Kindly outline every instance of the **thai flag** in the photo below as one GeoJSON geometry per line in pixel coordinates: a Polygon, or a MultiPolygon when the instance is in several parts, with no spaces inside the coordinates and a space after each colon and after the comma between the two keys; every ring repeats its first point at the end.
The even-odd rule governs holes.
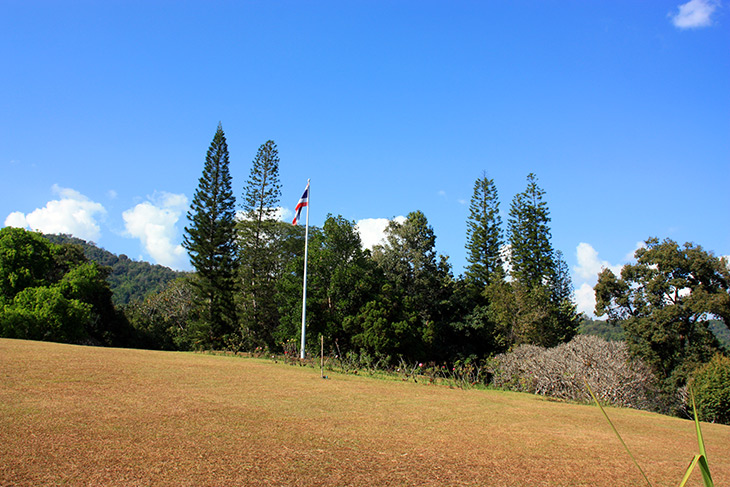
{"type": "Polygon", "coordinates": [[[303,208],[308,206],[309,181],[303,194],[295,208],[295,216],[293,220],[293,225],[297,225],[299,219],[303,208]]]}

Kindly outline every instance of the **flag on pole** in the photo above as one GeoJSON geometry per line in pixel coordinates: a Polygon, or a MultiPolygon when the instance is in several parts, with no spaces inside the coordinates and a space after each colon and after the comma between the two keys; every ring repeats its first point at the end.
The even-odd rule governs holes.
{"type": "Polygon", "coordinates": [[[293,220],[293,225],[297,225],[299,219],[303,208],[308,207],[308,203],[309,181],[303,194],[296,206],[295,211],[295,216],[293,220]]]}

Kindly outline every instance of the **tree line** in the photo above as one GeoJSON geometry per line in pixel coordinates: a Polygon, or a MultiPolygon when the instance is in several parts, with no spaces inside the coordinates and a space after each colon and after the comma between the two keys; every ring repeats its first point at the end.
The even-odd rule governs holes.
{"type": "MultiPolygon", "coordinates": [[[[485,175],[475,181],[467,224],[466,243],[468,264],[465,274],[455,277],[446,257],[435,252],[436,235],[422,211],[414,210],[402,222],[391,221],[386,228],[384,242],[369,250],[363,248],[355,223],[339,215],[328,215],[322,228],[310,228],[308,269],[307,330],[313,336],[323,335],[333,350],[362,352],[391,359],[450,361],[467,357],[485,357],[525,343],[551,347],[574,337],[581,319],[572,300],[572,286],[566,262],[551,243],[549,210],[535,174],[528,174],[526,190],[512,199],[505,233],[501,219],[496,184],[485,175]]],[[[304,241],[303,228],[279,221],[276,214],[280,203],[279,157],[276,144],[269,140],[258,149],[238,206],[233,192],[226,136],[220,124],[206,155],[204,168],[190,208],[183,244],[196,271],[191,278],[192,317],[180,341],[194,347],[240,350],[279,350],[299,343],[304,241]]]]}
{"type": "MultiPolygon", "coordinates": [[[[505,229],[500,214],[500,203],[495,182],[484,174],[475,181],[466,231],[467,266],[463,275],[454,276],[446,256],[436,254],[434,232],[422,211],[414,210],[401,222],[392,220],[386,228],[384,242],[364,251],[354,222],[329,214],[322,227],[311,229],[308,268],[307,331],[313,336],[323,335],[332,354],[358,353],[377,358],[382,364],[399,360],[445,363],[483,359],[527,345],[549,348],[569,341],[576,335],[583,317],[576,310],[569,270],[560,251],[552,247],[549,209],[536,175],[529,173],[525,190],[512,198],[505,229]]],[[[225,135],[219,126],[207,155],[204,171],[188,216],[185,244],[196,271],[191,288],[199,318],[195,343],[214,348],[281,350],[295,352],[300,336],[303,230],[275,218],[280,195],[278,150],[271,140],[259,147],[242,195],[242,218],[236,218],[225,135]]],[[[650,368],[666,397],[674,403],[678,392],[691,381],[694,374],[715,364],[712,380],[723,382],[723,349],[710,327],[723,322],[725,332],[730,324],[730,272],[728,262],[694,244],[649,238],[635,256],[637,263],[624,266],[619,277],[604,268],[595,287],[597,316],[606,316],[610,325],[620,328],[632,357],[650,368]]],[[[720,385],[712,390],[730,401],[730,387],[720,385]]]]}

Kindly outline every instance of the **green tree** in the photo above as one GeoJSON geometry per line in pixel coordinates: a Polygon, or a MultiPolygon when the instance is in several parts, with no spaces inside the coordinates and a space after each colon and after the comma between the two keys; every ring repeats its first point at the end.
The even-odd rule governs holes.
{"type": "MultiPolygon", "coordinates": [[[[344,352],[350,344],[352,333],[344,329],[344,324],[347,318],[358,314],[363,306],[374,297],[374,289],[377,283],[376,271],[367,251],[363,251],[360,237],[354,223],[340,216],[328,215],[322,230],[311,232],[308,261],[307,326],[308,335],[315,336],[322,333],[331,344],[335,339],[344,352]]],[[[301,319],[301,291],[303,262],[300,258],[293,262],[292,271],[282,279],[288,282],[282,288],[290,291],[279,296],[279,301],[282,305],[282,318],[280,330],[281,341],[294,338],[299,339],[301,319]]]]}
{"type": "Polygon", "coordinates": [[[348,316],[344,322],[344,328],[351,336],[352,345],[357,349],[378,357],[390,357],[393,361],[398,357],[403,357],[408,360],[422,360],[426,357],[424,345],[423,327],[419,320],[419,316],[412,307],[412,302],[401,294],[390,284],[386,283],[382,287],[376,298],[366,303],[356,315],[348,316]]]}
{"type": "Polygon", "coordinates": [[[480,295],[478,301],[474,300],[473,286],[467,284],[462,278],[454,282],[455,287],[449,307],[451,311],[452,318],[444,344],[447,349],[447,360],[459,359],[464,360],[470,357],[485,358],[497,352],[504,351],[497,340],[497,331],[495,327],[495,322],[490,315],[488,304],[478,304],[482,303],[488,303],[486,290],[497,284],[505,284],[504,280],[495,280],[486,286],[480,295]]]}
{"type": "Polygon", "coordinates": [[[503,287],[499,286],[487,292],[494,294],[491,315],[504,320],[496,326],[501,340],[507,340],[509,345],[532,344],[550,347],[569,340],[577,333],[580,317],[572,300],[573,291],[568,269],[560,252],[552,249],[549,210],[543,198],[545,193],[537,184],[537,177],[532,173],[527,176],[527,189],[515,196],[510,209],[508,224],[508,238],[510,249],[511,296],[505,296],[503,287]]]}
{"type": "Polygon", "coordinates": [[[18,228],[6,227],[0,229],[0,304],[12,301],[16,294],[29,287],[43,286],[49,284],[54,273],[54,266],[53,245],[37,233],[18,228]]]}
{"type": "Polygon", "coordinates": [[[93,262],[89,262],[79,245],[70,244],[55,245],[37,233],[15,228],[2,228],[0,232],[0,306],[1,336],[69,342],[89,342],[97,344],[123,346],[129,344],[130,329],[123,315],[115,309],[111,300],[111,292],[106,279],[108,270],[93,262]]]}
{"type": "Polygon", "coordinates": [[[537,184],[537,176],[531,172],[527,177],[528,184],[525,191],[516,195],[513,200],[510,209],[508,223],[508,240],[510,247],[510,271],[513,279],[528,287],[540,286],[552,279],[554,272],[553,249],[551,242],[551,232],[549,226],[550,218],[547,203],[543,199],[545,192],[537,184]]]}
{"type": "Polygon", "coordinates": [[[362,246],[361,240],[354,223],[340,216],[328,215],[321,234],[321,243],[313,247],[309,255],[310,263],[309,269],[311,278],[308,283],[313,292],[312,296],[316,301],[316,314],[319,318],[320,329],[315,325],[312,329],[313,333],[320,332],[333,339],[346,340],[342,327],[342,322],[347,316],[355,314],[372,296],[372,286],[373,266],[362,246]]]}
{"type": "Polygon", "coordinates": [[[573,300],[574,290],[568,266],[564,259],[561,251],[555,250],[553,257],[554,267],[553,276],[550,282],[550,295],[551,309],[554,321],[554,331],[555,337],[558,343],[570,341],[578,332],[582,318],[582,314],[577,311],[577,306],[573,300]]]}
{"type": "Polygon", "coordinates": [[[686,243],[683,248],[669,238],[661,242],[656,238],[646,240],[646,246],[635,251],[637,263],[624,265],[618,278],[609,268],[603,270],[594,289],[596,296],[596,314],[621,323],[630,350],[648,363],[669,390],[685,383],[692,370],[698,365],[709,361],[718,348],[717,340],[709,329],[709,322],[714,317],[720,318],[727,328],[730,318],[730,272],[726,258],[719,258],[692,243],[686,243]]]}
{"type": "Polygon", "coordinates": [[[385,280],[392,287],[391,300],[401,299],[401,307],[404,314],[401,323],[411,323],[416,326],[421,345],[418,349],[402,350],[403,355],[408,355],[413,358],[437,357],[441,350],[446,326],[451,320],[449,309],[454,282],[449,263],[445,256],[437,256],[435,245],[436,237],[424,214],[420,210],[409,213],[404,222],[391,221],[386,229],[385,244],[374,247],[373,258],[383,273],[385,280]],[[407,314],[411,313],[416,315],[415,321],[407,314]]]}
{"type": "Polygon", "coordinates": [[[692,388],[695,394],[698,415],[700,420],[704,421],[730,424],[730,358],[717,353],[710,361],[697,369],[691,379],[692,388]]]}
{"type": "Polygon", "coordinates": [[[11,338],[77,343],[85,339],[88,335],[86,329],[91,319],[92,306],[75,299],[67,299],[59,287],[49,286],[29,287],[16,294],[12,302],[0,309],[0,336],[11,338]]]}
{"type": "Polygon", "coordinates": [[[488,310],[488,315],[495,323],[495,340],[500,351],[508,349],[517,345],[530,344],[548,347],[552,347],[566,340],[562,333],[563,327],[558,318],[558,314],[550,302],[550,289],[546,286],[537,286],[529,287],[517,281],[492,283],[488,286],[486,292],[489,301],[488,310]]]}
{"type": "MultiPolygon", "coordinates": [[[[283,253],[286,258],[286,263],[280,278],[276,283],[276,299],[280,320],[274,335],[277,350],[284,343],[291,341],[296,342],[298,350],[301,336],[301,316],[303,276],[304,267],[305,227],[289,223],[279,222],[285,230],[281,232],[283,253]]],[[[322,244],[323,240],[321,227],[309,226],[309,263],[313,262],[311,256],[322,244]]],[[[307,317],[307,323],[317,323],[318,319],[315,312],[317,308],[315,304],[317,293],[308,282],[307,317]],[[310,297],[314,295],[314,300],[310,297]]],[[[308,279],[311,283],[313,273],[310,266],[308,273],[308,279]]],[[[307,343],[312,344],[311,339],[307,343]]]]}
{"type": "Polygon", "coordinates": [[[185,229],[183,245],[187,250],[196,273],[194,284],[196,291],[196,303],[201,309],[201,316],[209,330],[209,345],[216,347],[230,346],[236,337],[237,320],[234,300],[235,274],[237,265],[235,229],[235,198],[232,192],[227,142],[220,123],[207,153],[204,168],[188,214],[189,225],[185,229]]]}
{"type": "MultiPolygon", "coordinates": [[[[125,346],[130,344],[132,339],[130,326],[123,313],[115,308],[112,301],[112,292],[107,281],[109,268],[103,267],[95,262],[90,262],[80,254],[83,259],[65,272],[57,285],[66,298],[90,305],[89,319],[86,321],[85,332],[93,342],[109,346],[125,346]]],[[[69,249],[64,249],[65,245],[60,247],[61,253],[64,257],[64,261],[68,262],[69,249]]],[[[69,250],[75,258],[79,256],[77,250],[69,250]]]]}
{"type": "Polygon", "coordinates": [[[188,278],[179,278],[170,282],[159,292],[149,294],[142,300],[136,301],[127,306],[127,314],[132,325],[138,332],[140,340],[139,346],[146,348],[169,350],[187,350],[194,349],[201,338],[205,341],[206,337],[198,336],[199,330],[196,326],[200,319],[195,315],[196,309],[192,306],[194,295],[194,289],[188,278]]]}
{"type": "Polygon", "coordinates": [[[270,221],[275,221],[278,210],[278,206],[281,195],[279,175],[279,161],[278,148],[273,140],[269,140],[260,146],[255,157],[246,186],[244,187],[242,207],[247,216],[258,223],[270,221]]]}
{"type": "Polygon", "coordinates": [[[499,204],[497,190],[493,180],[484,176],[475,182],[473,194],[470,205],[470,215],[467,221],[467,241],[466,245],[468,266],[465,273],[468,281],[481,290],[494,279],[503,279],[503,272],[501,254],[501,248],[503,244],[501,227],[502,221],[499,212],[499,204]]]}
{"type": "Polygon", "coordinates": [[[276,217],[281,193],[279,179],[279,161],[277,145],[270,140],[259,147],[253,163],[248,181],[244,189],[242,207],[245,217],[238,223],[239,269],[239,279],[241,286],[239,299],[242,333],[245,346],[265,345],[270,347],[274,345],[273,333],[279,320],[275,296],[281,256],[279,228],[276,217]]]}

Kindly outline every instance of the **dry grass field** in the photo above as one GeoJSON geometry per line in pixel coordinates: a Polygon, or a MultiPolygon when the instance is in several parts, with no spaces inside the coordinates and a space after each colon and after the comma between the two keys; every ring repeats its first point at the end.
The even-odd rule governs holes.
{"type": "MultiPolygon", "coordinates": [[[[261,360],[196,354],[98,348],[0,339],[0,485],[177,486],[293,485],[300,486],[628,486],[646,485],[596,407],[555,402],[523,394],[470,390],[339,375],[323,381],[317,370],[261,360]]],[[[608,412],[655,486],[677,485],[697,448],[692,422],[638,411],[609,408],[608,412]]],[[[717,486],[730,485],[730,426],[703,424],[710,466],[717,486]]],[[[690,485],[702,485],[698,471],[690,485]]]]}

